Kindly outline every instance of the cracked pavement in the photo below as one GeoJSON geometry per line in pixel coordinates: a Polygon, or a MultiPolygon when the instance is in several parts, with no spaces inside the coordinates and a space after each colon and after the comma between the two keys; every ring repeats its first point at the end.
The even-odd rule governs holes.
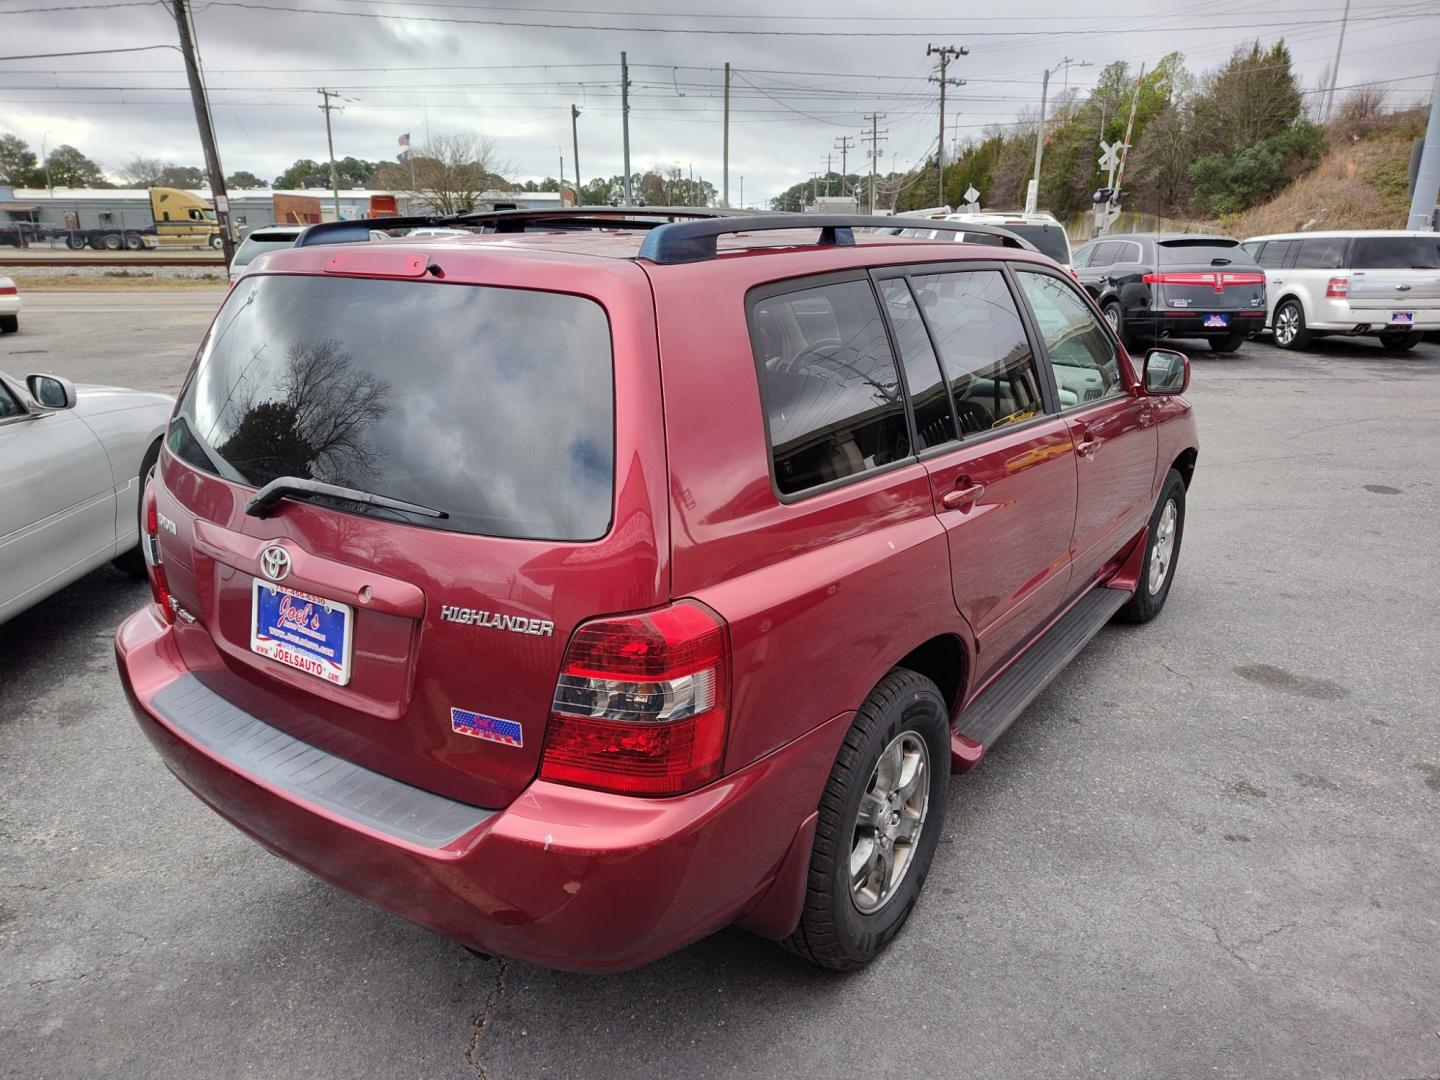
{"type": "MultiPolygon", "coordinates": [[[[1145,628],[1109,627],[1034,705],[976,772],[952,782],[944,837],[924,895],[907,929],[878,963],[851,977],[822,973],[748,934],[727,930],[638,972],[590,978],[486,959],[358,901],[271,856],[205,808],[166,772],[131,721],[112,666],[111,632],[148,590],[106,567],[0,630],[0,1077],[486,1077],[834,1077],[881,1058],[886,1076],[1440,1077],[1440,567],[1434,538],[1440,531],[1440,345],[1389,357],[1368,341],[1329,341],[1308,357],[1253,343],[1231,358],[1192,349],[1202,449],[1176,581],[1165,615],[1145,628]]],[[[25,333],[0,339],[0,368],[93,377],[115,368],[129,383],[174,390],[206,322],[205,295],[121,303],[55,299],[28,309],[25,333]]]]}

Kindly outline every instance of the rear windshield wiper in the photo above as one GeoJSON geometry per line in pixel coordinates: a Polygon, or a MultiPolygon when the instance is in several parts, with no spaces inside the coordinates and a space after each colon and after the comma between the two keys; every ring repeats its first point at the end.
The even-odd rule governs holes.
{"type": "Polygon", "coordinates": [[[268,517],[274,506],[284,498],[303,499],[314,497],[331,498],[361,505],[398,511],[445,520],[449,515],[445,512],[421,505],[341,486],[303,478],[286,476],[273,480],[260,489],[246,504],[245,511],[247,515],[262,518],[268,517]]]}

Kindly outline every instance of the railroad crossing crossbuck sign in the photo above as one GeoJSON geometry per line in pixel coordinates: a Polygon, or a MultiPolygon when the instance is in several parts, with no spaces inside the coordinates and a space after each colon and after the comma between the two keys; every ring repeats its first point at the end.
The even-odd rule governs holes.
{"type": "Polygon", "coordinates": [[[1099,160],[1099,169],[1108,171],[1117,168],[1119,163],[1119,154],[1126,144],[1122,142],[1108,143],[1101,139],[1100,146],[1103,152],[1099,160]]]}

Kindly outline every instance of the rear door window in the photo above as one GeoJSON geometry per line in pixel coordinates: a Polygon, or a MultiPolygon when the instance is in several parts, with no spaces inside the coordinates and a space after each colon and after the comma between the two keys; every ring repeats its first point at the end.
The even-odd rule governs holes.
{"type": "Polygon", "coordinates": [[[1350,264],[1356,269],[1414,269],[1429,270],[1440,269],[1440,234],[1423,236],[1357,237],[1354,242],[1354,249],[1350,264]]]}
{"type": "Polygon", "coordinates": [[[938,360],[913,293],[904,279],[893,278],[881,281],[879,285],[890,319],[899,353],[904,367],[907,386],[914,411],[919,451],[955,440],[957,436],[948,393],[938,360]]]}
{"type": "Polygon", "coordinates": [[[765,296],[751,303],[750,327],[778,491],[788,495],[880,468],[911,457],[909,429],[899,376],[876,298],[868,279],[831,282],[765,296]]]}
{"type": "Polygon", "coordinates": [[[1093,268],[1108,266],[1114,263],[1120,247],[1120,243],[1113,241],[1106,241],[1096,245],[1088,265],[1093,268]]]}
{"type": "Polygon", "coordinates": [[[1128,391],[1119,371],[1118,355],[1109,335],[1078,292],[1066,282],[1052,275],[1017,268],[1016,276],[1028,300],[1043,339],[1056,382],[1062,410],[1081,406],[1128,391]]]}
{"type": "Polygon", "coordinates": [[[1266,241],[1261,247],[1256,258],[1257,263],[1260,267],[1268,269],[1276,269],[1283,268],[1287,257],[1297,242],[1292,240],[1266,241]]]}
{"type": "MultiPolygon", "coordinates": [[[[608,319],[598,303],[575,295],[467,285],[289,275],[248,279],[231,294],[212,327],[172,425],[171,448],[183,461],[253,488],[282,477],[312,479],[430,507],[449,515],[443,519],[369,509],[409,524],[491,536],[562,540],[597,540],[609,530],[614,482],[614,378],[608,319]]],[[[336,503],[337,510],[360,510],[357,503],[336,503]]]]}
{"type": "Polygon", "coordinates": [[[1000,270],[974,270],[912,276],[910,281],[938,350],[951,391],[962,437],[1028,420],[1045,411],[1033,355],[1015,300],[1000,270]]]}
{"type": "Polygon", "coordinates": [[[1298,250],[1294,263],[1295,269],[1336,269],[1341,267],[1345,246],[1345,239],[1338,238],[1308,238],[1299,242],[1298,250]]]}

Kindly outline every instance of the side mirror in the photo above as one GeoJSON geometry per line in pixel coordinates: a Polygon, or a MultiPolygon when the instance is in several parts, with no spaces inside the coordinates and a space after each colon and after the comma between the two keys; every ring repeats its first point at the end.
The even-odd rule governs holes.
{"type": "Polygon", "coordinates": [[[26,377],[26,385],[30,395],[38,405],[45,409],[58,410],[73,408],[76,403],[76,392],[73,383],[66,379],[56,376],[44,374],[31,374],[26,377]]]}
{"type": "Polygon", "coordinates": [[[1145,393],[1152,396],[1173,396],[1185,393],[1190,384],[1191,376],[1190,361],[1186,355],[1174,350],[1152,347],[1145,355],[1142,373],[1142,380],[1145,393]]]}

